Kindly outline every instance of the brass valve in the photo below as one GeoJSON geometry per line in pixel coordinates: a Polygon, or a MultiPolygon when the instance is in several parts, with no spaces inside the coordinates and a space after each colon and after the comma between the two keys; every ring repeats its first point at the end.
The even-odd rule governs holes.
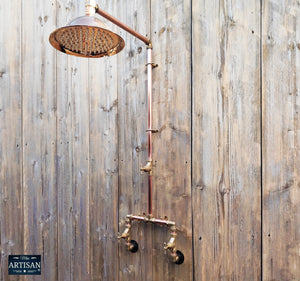
{"type": "Polygon", "coordinates": [[[148,160],[147,164],[143,167],[140,168],[140,170],[147,173],[151,173],[152,171],[152,160],[148,160]]]}

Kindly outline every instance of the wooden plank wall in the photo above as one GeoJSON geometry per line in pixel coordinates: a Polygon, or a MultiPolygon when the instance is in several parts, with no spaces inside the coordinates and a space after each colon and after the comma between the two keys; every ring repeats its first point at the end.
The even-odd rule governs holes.
{"type": "Polygon", "coordinates": [[[106,21],[107,25],[122,36],[127,44],[122,53],[109,58],[91,59],[71,57],[55,51],[48,42],[49,33],[84,13],[84,1],[12,1],[0,2],[0,280],[88,281],[163,280],[182,281],[235,280],[300,281],[299,245],[300,241],[299,146],[299,111],[300,35],[299,31],[300,7],[298,0],[267,1],[225,0],[162,0],[116,0],[99,2],[101,8],[153,40],[153,62],[159,65],[154,71],[153,104],[153,125],[159,132],[154,135],[154,199],[153,212],[156,217],[168,217],[178,225],[177,246],[186,256],[181,266],[171,263],[163,247],[170,237],[167,228],[134,223],[131,237],[139,243],[139,251],[134,254],[127,251],[123,241],[119,243],[117,237],[124,229],[124,217],[130,213],[141,214],[147,211],[147,176],[138,171],[147,161],[147,145],[146,48],[143,43],[106,21]],[[42,276],[8,276],[7,257],[11,254],[42,254],[42,276]]]}
{"type": "MultiPolygon", "coordinates": [[[[50,2],[31,0],[18,5],[22,10],[22,60],[21,64],[22,70],[22,159],[23,213],[24,230],[18,234],[24,236],[24,248],[14,250],[16,254],[24,253],[33,254],[42,253],[44,273],[50,279],[54,280],[57,276],[57,271],[45,266],[48,262],[52,268],[57,266],[57,218],[58,214],[56,180],[56,147],[57,143],[56,132],[56,85],[55,81],[56,75],[55,53],[49,47],[47,35],[55,25],[55,11],[50,2]]],[[[39,280],[39,277],[26,276],[23,280],[39,280]]]]}
{"type": "MultiPolygon", "coordinates": [[[[7,279],[8,270],[7,267],[7,258],[8,254],[16,252],[23,252],[24,236],[19,234],[24,232],[23,215],[23,195],[22,172],[22,65],[21,34],[22,10],[15,11],[14,7],[18,5],[18,1],[11,1],[8,3],[0,2],[0,24],[1,28],[0,37],[0,280],[7,279]],[[9,25],[5,24],[13,18],[15,19],[9,25]]],[[[20,280],[17,276],[10,280],[20,280]]]]}
{"type": "Polygon", "coordinates": [[[163,243],[170,239],[170,233],[165,228],[155,227],[153,250],[153,280],[192,280],[193,270],[192,243],[191,180],[191,99],[191,28],[191,2],[178,0],[170,1],[152,0],[151,5],[151,19],[152,37],[154,49],[154,60],[159,66],[154,69],[153,125],[159,132],[154,135],[154,170],[153,174],[154,188],[154,205],[153,214],[157,217],[166,217],[175,221],[178,229],[177,244],[178,250],[184,252],[185,261],[181,266],[171,263],[163,248],[163,243]]]}
{"type": "Polygon", "coordinates": [[[193,192],[194,236],[195,280],[260,280],[261,270],[261,219],[260,200],[261,196],[260,143],[260,1],[199,1],[195,3],[193,11],[193,114],[193,182],[192,186],[193,192]]]}
{"type": "MultiPolygon", "coordinates": [[[[89,70],[90,120],[90,217],[90,268],[87,280],[118,280],[118,262],[111,263],[118,254],[118,243],[117,239],[118,225],[118,120],[118,95],[117,86],[118,76],[117,61],[118,57],[107,58],[101,63],[97,60],[89,60],[89,70]]],[[[114,15],[117,11],[117,1],[109,1],[102,7],[114,15]]]]}
{"type": "Polygon", "coordinates": [[[299,98],[300,82],[299,76],[300,72],[300,5],[299,1],[271,1],[264,1],[263,8],[262,45],[263,49],[262,64],[263,82],[262,86],[263,102],[262,107],[263,119],[262,158],[264,159],[263,166],[263,276],[264,280],[300,280],[300,193],[299,174],[300,170],[299,151],[300,140],[299,135],[300,123],[298,114],[300,102],[299,98]]]}
{"type": "MultiPolygon", "coordinates": [[[[148,175],[140,173],[140,168],[146,164],[147,156],[147,87],[146,83],[147,79],[146,70],[146,48],[144,43],[124,31],[118,29],[126,44],[124,49],[118,58],[117,64],[118,78],[117,82],[118,102],[118,115],[119,175],[119,232],[123,232],[125,225],[125,219],[127,214],[140,214],[147,213],[148,175]]],[[[151,226],[137,223],[133,223],[132,230],[132,239],[136,241],[139,245],[139,250],[135,255],[127,251],[123,240],[119,245],[119,280],[152,280],[152,239],[151,226]]],[[[130,26],[144,35],[150,35],[150,27],[148,24],[150,21],[150,2],[145,0],[142,6],[140,0],[127,0],[125,1],[117,1],[116,5],[118,6],[116,15],[123,23],[131,23],[130,26]],[[131,13],[126,12],[130,9],[131,13]]]]}

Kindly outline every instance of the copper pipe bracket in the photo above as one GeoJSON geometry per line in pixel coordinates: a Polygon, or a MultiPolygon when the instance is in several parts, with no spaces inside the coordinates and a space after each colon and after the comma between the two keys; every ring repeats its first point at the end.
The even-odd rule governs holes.
{"type": "Polygon", "coordinates": [[[146,66],[151,65],[153,69],[159,66],[157,65],[159,64],[152,63],[148,63],[144,66],[148,67],[146,66]]]}
{"type": "Polygon", "coordinates": [[[159,131],[160,130],[154,129],[147,129],[146,132],[158,133],[159,131]]]}
{"type": "Polygon", "coordinates": [[[137,252],[132,250],[138,248],[138,244],[133,240],[131,240],[130,235],[130,231],[132,224],[134,220],[147,223],[150,223],[162,225],[169,227],[170,227],[170,235],[171,235],[170,239],[168,243],[164,243],[164,249],[170,251],[171,258],[174,263],[178,264],[182,264],[184,260],[184,256],[183,253],[178,250],[177,251],[176,244],[177,231],[176,225],[174,221],[169,221],[168,219],[162,220],[164,219],[157,219],[152,216],[152,214],[140,216],[131,214],[126,216],[126,227],[124,231],[120,237],[119,235],[119,239],[123,238],[126,242],[127,247],[128,251],[137,252]]]}

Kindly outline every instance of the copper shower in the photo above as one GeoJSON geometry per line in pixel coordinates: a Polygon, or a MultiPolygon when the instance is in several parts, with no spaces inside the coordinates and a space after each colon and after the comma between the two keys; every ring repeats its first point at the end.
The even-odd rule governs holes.
{"type": "Polygon", "coordinates": [[[126,220],[126,228],[118,238],[126,240],[127,249],[132,252],[136,252],[138,249],[137,241],[131,240],[131,229],[133,221],[137,221],[162,225],[169,227],[171,236],[170,240],[163,249],[170,251],[173,262],[180,265],[184,260],[184,255],[176,248],[175,241],[176,235],[177,237],[175,222],[167,220],[153,218],[152,209],[152,134],[158,131],[152,129],[152,69],[158,65],[153,64],[152,59],[152,45],[150,39],[140,34],[126,25],[102,10],[96,5],[95,0],[86,0],[86,9],[85,16],[80,17],[73,20],[66,26],[58,29],[51,33],[49,40],[53,47],[62,52],[71,55],[89,58],[97,58],[107,56],[111,56],[120,52],[125,46],[124,40],[117,34],[107,29],[103,23],[99,19],[95,17],[96,13],[128,32],[146,44],[147,48],[147,78],[148,106],[147,131],[148,157],[146,165],[140,170],[148,174],[148,214],[140,215],[127,215],[126,220]]]}

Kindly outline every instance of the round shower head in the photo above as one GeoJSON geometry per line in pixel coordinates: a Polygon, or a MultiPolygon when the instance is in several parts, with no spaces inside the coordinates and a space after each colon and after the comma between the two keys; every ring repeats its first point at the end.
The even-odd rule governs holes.
{"type": "Polygon", "coordinates": [[[106,29],[104,24],[98,19],[92,16],[82,16],[72,21],[66,26],[58,29],[51,33],[49,40],[53,47],[62,52],[72,55],[83,57],[94,58],[113,55],[121,51],[125,45],[124,40],[118,35],[106,29]]]}

